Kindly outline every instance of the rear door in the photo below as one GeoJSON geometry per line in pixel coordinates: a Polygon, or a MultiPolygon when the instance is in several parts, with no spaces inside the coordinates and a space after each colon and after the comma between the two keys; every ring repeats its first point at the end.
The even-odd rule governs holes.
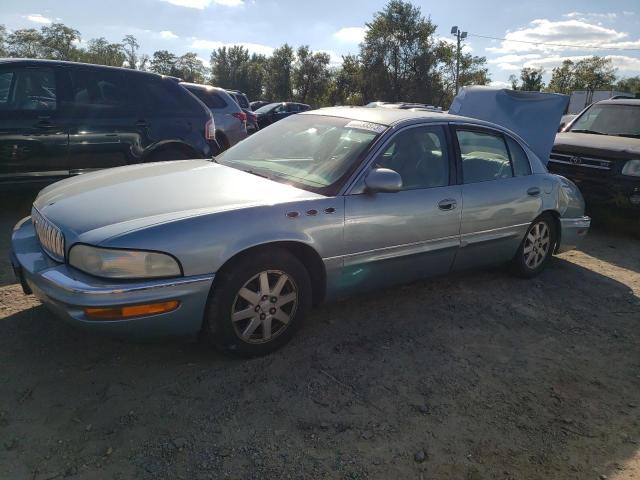
{"type": "Polygon", "coordinates": [[[132,152],[136,145],[134,110],[127,90],[124,73],[111,69],[83,67],[69,67],[65,68],[69,84],[69,98],[63,102],[62,112],[69,129],[69,169],[72,174],[82,173],[88,171],[130,164],[132,152]]]}
{"type": "Polygon", "coordinates": [[[67,164],[68,134],[66,127],[60,122],[58,94],[60,90],[55,68],[46,66],[31,67],[12,64],[0,65],[0,179],[30,179],[39,177],[68,175],[67,164]]]}
{"type": "Polygon", "coordinates": [[[448,146],[447,133],[445,126],[411,126],[400,131],[385,144],[369,168],[387,168],[396,171],[402,177],[403,189],[395,193],[367,193],[361,184],[350,194],[345,197],[345,251],[342,290],[352,292],[399,283],[448,272],[451,268],[456,253],[459,247],[459,235],[462,203],[461,186],[456,183],[455,162],[448,146]]]}
{"type": "Polygon", "coordinates": [[[462,196],[463,204],[461,230],[461,246],[455,262],[456,270],[504,262],[513,258],[530,224],[542,210],[542,175],[532,175],[529,161],[523,149],[515,140],[499,131],[486,128],[455,126],[452,131],[459,151],[458,160],[462,175],[462,196]]]}

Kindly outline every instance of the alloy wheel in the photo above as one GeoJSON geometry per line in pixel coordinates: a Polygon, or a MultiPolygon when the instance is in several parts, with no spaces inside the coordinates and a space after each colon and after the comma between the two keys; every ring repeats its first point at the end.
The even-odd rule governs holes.
{"type": "Polygon", "coordinates": [[[530,269],[534,270],[540,266],[545,260],[551,248],[551,236],[549,228],[545,221],[540,221],[533,226],[528,233],[525,239],[525,243],[523,252],[525,265],[530,269]]]}
{"type": "Polygon", "coordinates": [[[257,274],[247,281],[237,293],[231,309],[231,318],[235,332],[244,342],[256,344],[269,342],[286,330],[295,314],[298,303],[298,290],[293,278],[281,271],[275,270],[266,270],[257,274]]]}

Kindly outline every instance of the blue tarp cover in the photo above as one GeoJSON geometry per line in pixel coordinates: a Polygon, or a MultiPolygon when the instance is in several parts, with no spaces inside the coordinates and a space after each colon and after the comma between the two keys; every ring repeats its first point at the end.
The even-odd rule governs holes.
{"type": "Polygon", "coordinates": [[[527,92],[476,86],[463,88],[453,100],[449,113],[487,121],[500,125],[519,135],[529,146],[545,165],[548,161],[560,120],[569,102],[569,96],[558,94],[534,92],[527,92]]]}

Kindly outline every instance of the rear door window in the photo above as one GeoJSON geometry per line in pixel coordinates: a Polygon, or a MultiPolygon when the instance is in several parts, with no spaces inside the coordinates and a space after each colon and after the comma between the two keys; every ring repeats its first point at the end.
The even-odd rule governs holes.
{"type": "Polygon", "coordinates": [[[75,108],[86,108],[97,111],[122,111],[127,109],[127,95],[123,75],[119,72],[100,69],[75,69],[70,71],[71,81],[71,101],[75,108]]]}
{"type": "Polygon", "coordinates": [[[524,176],[532,174],[530,162],[525,152],[521,146],[513,139],[507,136],[506,137],[515,176],[524,176]]]}
{"type": "Polygon", "coordinates": [[[0,71],[0,110],[43,112],[57,110],[57,91],[55,74],[52,68],[17,68],[0,71]]]}
{"type": "Polygon", "coordinates": [[[456,130],[461,156],[464,183],[468,184],[508,178],[513,176],[509,153],[503,135],[483,131],[469,130],[456,130]]]}

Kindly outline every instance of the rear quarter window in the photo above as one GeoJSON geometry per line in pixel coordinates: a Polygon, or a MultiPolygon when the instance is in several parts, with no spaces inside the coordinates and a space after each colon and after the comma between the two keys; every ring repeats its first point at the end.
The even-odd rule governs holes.
{"type": "Polygon", "coordinates": [[[202,101],[208,107],[212,109],[223,109],[227,107],[227,103],[222,96],[218,93],[214,91],[209,91],[199,88],[188,88],[188,90],[202,101]]]}
{"type": "Polygon", "coordinates": [[[507,136],[507,143],[511,157],[514,174],[516,176],[524,176],[532,174],[530,163],[528,157],[523,149],[516,141],[511,138],[507,136]]]}
{"type": "Polygon", "coordinates": [[[175,81],[168,79],[145,78],[139,80],[138,84],[143,106],[146,111],[156,114],[181,115],[204,114],[204,108],[194,96],[175,82],[175,81]]]}

